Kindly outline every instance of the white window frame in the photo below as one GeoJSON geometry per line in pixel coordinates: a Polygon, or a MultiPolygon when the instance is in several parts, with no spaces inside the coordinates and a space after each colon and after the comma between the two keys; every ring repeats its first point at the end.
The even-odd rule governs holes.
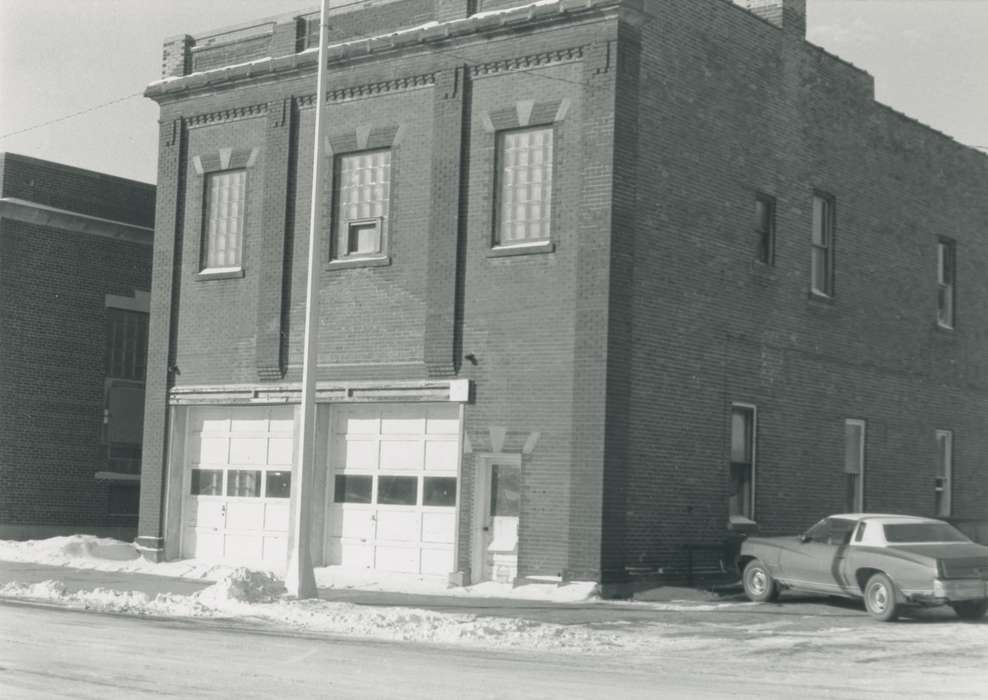
{"type": "Polygon", "coordinates": [[[816,295],[830,298],[834,296],[835,257],[836,213],[836,204],[834,196],[818,191],[813,193],[813,200],[812,209],[813,215],[811,239],[811,267],[810,271],[811,287],[811,292],[816,295]],[[816,261],[819,256],[823,256],[825,261],[822,280],[817,278],[817,268],[816,261]],[[818,235],[817,201],[821,203],[820,230],[818,235]],[[819,236],[820,242],[816,240],[819,236]]]}
{"type": "Polygon", "coordinates": [[[938,472],[935,477],[935,492],[942,495],[935,516],[940,517],[950,517],[952,513],[952,483],[953,461],[953,430],[935,430],[937,457],[938,461],[942,460],[943,468],[943,477],[938,472]],[[945,451],[940,453],[941,438],[945,438],[944,443],[945,451]]]}
{"type": "MultiPolygon", "coordinates": [[[[749,517],[752,521],[756,520],[757,487],[757,460],[758,428],[758,412],[757,405],[743,402],[731,402],[729,420],[733,423],[733,415],[736,408],[750,411],[751,417],[751,503],[749,516],[742,514],[743,517],[749,517]]],[[[732,463],[730,451],[733,447],[733,427],[729,422],[729,444],[728,467],[732,463]]]]}
{"type": "Polygon", "coordinates": [[[955,323],[956,279],[956,243],[948,238],[939,238],[937,242],[937,322],[940,327],[953,330],[955,323]]]}
{"type": "Polygon", "coordinates": [[[846,477],[855,472],[848,472],[846,463],[847,443],[847,427],[852,426],[860,427],[860,433],[861,437],[858,449],[858,461],[859,467],[855,489],[855,495],[854,512],[864,512],[865,504],[865,477],[866,467],[865,458],[866,454],[867,424],[865,420],[861,419],[845,419],[844,423],[845,429],[844,433],[845,437],[844,451],[845,455],[844,473],[846,477]]]}
{"type": "Polygon", "coordinates": [[[240,272],[243,268],[243,252],[245,233],[247,198],[247,167],[212,171],[204,174],[203,179],[201,250],[199,265],[201,273],[206,273],[240,272]],[[238,226],[238,238],[236,242],[236,264],[220,266],[216,265],[210,265],[210,220],[211,184],[214,178],[232,175],[236,173],[242,173],[242,195],[238,226]]]}
{"type": "Polygon", "coordinates": [[[393,182],[393,167],[394,153],[391,147],[341,153],[336,155],[334,166],[333,221],[330,245],[330,261],[382,259],[388,256],[387,228],[391,213],[390,207],[393,182]],[[383,213],[379,216],[373,216],[350,219],[343,210],[343,189],[342,174],[345,160],[373,155],[387,152],[387,193],[383,200],[383,213]],[[352,228],[372,226],[377,234],[377,246],[375,250],[363,252],[351,251],[350,240],[352,228]]]}
{"type": "Polygon", "coordinates": [[[495,135],[495,174],[494,183],[493,248],[511,248],[544,245],[552,241],[553,199],[556,174],[554,164],[556,152],[556,137],[554,124],[536,124],[523,127],[500,130],[495,135]],[[530,237],[514,240],[505,240],[503,229],[504,223],[502,208],[505,196],[505,140],[514,133],[547,131],[549,140],[549,158],[543,163],[544,177],[544,196],[541,203],[544,214],[541,220],[546,221],[544,235],[537,238],[530,237]]]}

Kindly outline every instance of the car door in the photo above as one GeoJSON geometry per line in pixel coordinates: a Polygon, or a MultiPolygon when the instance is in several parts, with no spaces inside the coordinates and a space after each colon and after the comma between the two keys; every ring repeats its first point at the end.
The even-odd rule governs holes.
{"type": "Polygon", "coordinates": [[[839,593],[844,586],[841,570],[843,560],[846,555],[849,538],[854,525],[854,521],[838,518],[826,518],[818,523],[790,548],[783,553],[781,564],[786,581],[796,588],[825,593],[839,593]]]}

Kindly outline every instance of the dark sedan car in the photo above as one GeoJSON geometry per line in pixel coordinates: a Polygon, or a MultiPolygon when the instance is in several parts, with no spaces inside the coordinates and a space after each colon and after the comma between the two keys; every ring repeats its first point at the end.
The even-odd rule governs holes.
{"type": "Polygon", "coordinates": [[[854,598],[862,598],[869,613],[883,621],[894,620],[906,606],[950,605],[960,618],[977,619],[988,613],[988,547],[976,544],[944,521],[909,516],[876,514],[845,514],[826,517],[800,536],[752,538],[743,542],[738,561],[745,592],[751,601],[762,602],[775,600],[782,589],[789,589],[854,598]]]}

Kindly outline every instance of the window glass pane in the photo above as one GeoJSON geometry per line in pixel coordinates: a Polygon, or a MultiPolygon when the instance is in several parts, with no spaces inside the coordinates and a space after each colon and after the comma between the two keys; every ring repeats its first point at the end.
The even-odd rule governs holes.
{"type": "Polygon", "coordinates": [[[335,475],[334,502],[339,503],[371,503],[372,497],[372,487],[373,477],[368,475],[335,475]]]}
{"type": "Polygon", "coordinates": [[[257,470],[228,470],[227,475],[227,496],[236,497],[259,497],[261,492],[261,471],[257,470]]]}
{"type": "Polygon", "coordinates": [[[753,467],[750,463],[734,463],[730,464],[731,489],[729,500],[729,515],[739,515],[750,518],[753,514],[752,501],[753,467]]]}
{"type": "Polygon", "coordinates": [[[342,257],[347,255],[377,253],[382,251],[382,229],[388,217],[390,194],[391,150],[385,149],[342,155],[337,158],[336,199],[336,236],[334,257],[342,257]],[[351,223],[362,219],[379,219],[377,224],[368,223],[351,228],[351,223]]]}
{"type": "Polygon", "coordinates": [[[862,521],[859,525],[856,533],[854,539],[857,543],[863,541],[865,532],[867,528],[867,521],[862,521]]]}
{"type": "Polygon", "coordinates": [[[497,140],[498,158],[498,204],[496,214],[496,243],[504,245],[516,243],[548,240],[551,217],[552,166],[553,152],[553,132],[551,127],[509,131],[500,133],[497,140]]]}
{"type": "Polygon", "coordinates": [[[858,510],[858,493],[860,478],[858,473],[847,473],[845,476],[845,484],[846,488],[845,495],[845,510],[850,513],[858,510]]]}
{"type": "Polygon", "coordinates": [[[823,294],[829,294],[829,259],[827,250],[819,247],[814,247],[811,252],[812,278],[812,289],[823,294]]]}
{"type": "Polygon", "coordinates": [[[886,540],[890,543],[919,542],[966,542],[970,541],[966,536],[947,523],[937,522],[921,522],[915,523],[885,524],[884,531],[886,540]]]}
{"type": "Polygon", "coordinates": [[[222,495],[222,484],[223,474],[222,470],[213,470],[191,469],[191,486],[190,491],[191,495],[222,495]]]}
{"type": "Polygon", "coordinates": [[[499,516],[520,516],[521,479],[521,471],[519,467],[500,465],[493,465],[491,475],[491,505],[490,512],[492,517],[499,516]]]}
{"type": "Polygon", "coordinates": [[[827,200],[819,196],[814,196],[813,201],[813,220],[812,243],[816,245],[825,246],[829,246],[828,233],[828,210],[829,208],[827,200]]]}
{"type": "Polygon", "coordinates": [[[239,267],[242,244],[246,170],[232,170],[206,174],[203,232],[203,253],[202,268],[239,267]]]}
{"type": "Polygon", "coordinates": [[[287,498],[290,496],[291,476],[291,471],[267,471],[265,477],[265,495],[269,498],[287,498]]]}
{"type": "Polygon", "coordinates": [[[145,380],[146,350],[148,327],[148,313],[115,308],[106,308],[106,328],[105,369],[108,377],[141,381],[145,380]]]}
{"type": "Polygon", "coordinates": [[[378,497],[377,502],[381,504],[398,505],[416,505],[417,501],[418,481],[417,477],[385,476],[379,476],[378,481],[378,497]]]}
{"type": "Polygon", "coordinates": [[[457,479],[454,477],[425,477],[423,485],[423,505],[428,506],[449,506],[451,507],[456,505],[456,495],[457,479]]]}
{"type": "Polygon", "coordinates": [[[751,463],[752,459],[753,425],[753,412],[750,408],[738,407],[733,407],[731,418],[731,462],[751,463]]]}
{"type": "Polygon", "coordinates": [[[844,472],[850,474],[859,474],[861,471],[861,459],[863,435],[863,425],[856,423],[845,423],[845,453],[844,472]]]}
{"type": "Polygon", "coordinates": [[[829,543],[833,545],[840,545],[850,543],[850,538],[855,525],[855,521],[836,518],[830,519],[830,528],[829,543]]]}

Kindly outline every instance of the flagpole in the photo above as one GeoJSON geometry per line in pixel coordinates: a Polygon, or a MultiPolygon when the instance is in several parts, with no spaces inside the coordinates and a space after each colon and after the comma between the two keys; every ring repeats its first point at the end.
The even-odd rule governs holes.
{"type": "Polygon", "coordinates": [[[301,403],[298,426],[299,431],[292,503],[293,509],[292,528],[289,540],[289,554],[285,580],[287,593],[300,599],[317,597],[317,593],[310,550],[310,507],[316,423],[315,380],[318,352],[319,326],[319,278],[321,258],[320,251],[323,170],[324,158],[322,153],[324,110],[326,87],[328,0],[321,0],[319,38],[311,198],[305,313],[301,403]]]}

